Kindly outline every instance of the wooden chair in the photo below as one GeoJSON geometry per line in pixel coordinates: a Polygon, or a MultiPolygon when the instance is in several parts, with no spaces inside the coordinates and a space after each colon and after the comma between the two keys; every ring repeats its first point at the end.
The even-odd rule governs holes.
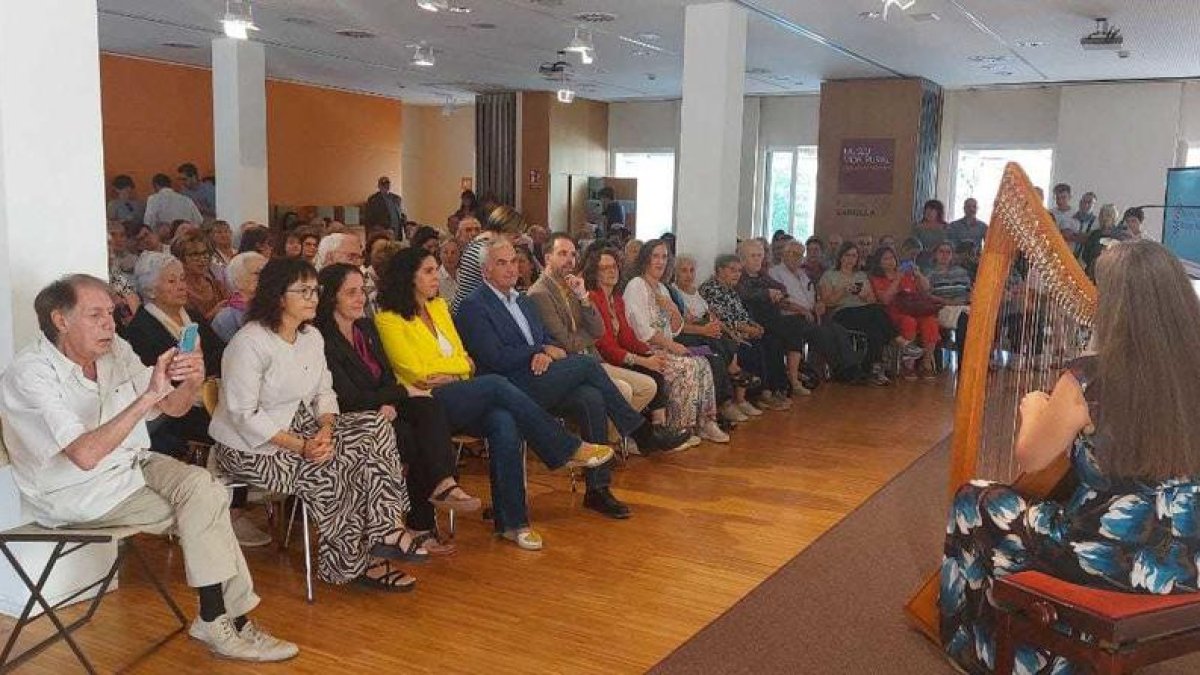
{"type": "MultiPolygon", "coordinates": [[[[30,596],[0,654],[0,673],[10,672],[60,640],[64,640],[88,673],[97,672],[72,634],[91,620],[109,589],[127,553],[132,555],[179,623],[178,627],[149,648],[146,652],[156,649],[187,628],[187,618],[134,544],[134,536],[141,531],[130,526],[99,529],[52,529],[30,524],[0,532],[0,550],[29,592],[30,596]],[[75,552],[94,545],[113,545],[117,546],[117,555],[112,565],[102,578],[80,589],[52,606],[42,593],[58,562],[75,552]],[[36,580],[21,564],[10,545],[20,543],[50,544],[54,547],[45,566],[36,580]],[[22,630],[42,616],[53,623],[56,633],[18,654],[12,654],[22,630]],[[95,594],[83,616],[68,625],[57,614],[57,610],[94,590],[95,594]],[[40,607],[43,612],[41,616],[32,616],[35,607],[40,607]]],[[[0,468],[10,462],[0,433],[0,468]]]]}
{"type": "MultiPolygon", "coordinates": [[[[294,525],[297,508],[301,512],[304,549],[306,591],[305,598],[310,605],[315,602],[312,566],[312,551],[307,507],[303,500],[296,495],[280,493],[268,493],[265,498],[268,504],[273,500],[283,502],[289,497],[295,498],[280,548],[286,550],[290,541],[291,532],[294,525]]],[[[205,408],[211,417],[219,402],[220,388],[220,378],[207,378],[203,384],[201,390],[201,398],[205,408]]],[[[236,477],[225,477],[219,470],[214,453],[209,453],[206,464],[207,468],[220,479],[229,483],[230,478],[236,481],[236,477]]],[[[247,485],[240,482],[236,485],[247,485]]]]}
{"type": "Polygon", "coordinates": [[[1072,584],[1036,571],[1028,571],[997,579],[992,593],[998,607],[996,636],[996,675],[1008,675],[1012,672],[1016,645],[1024,644],[1047,649],[1081,664],[1086,664],[1099,675],[1113,675],[1181,656],[1200,649],[1200,593],[1157,595],[1115,592],[1072,584]],[[1083,632],[1095,639],[1089,642],[1064,634],[1055,627],[1063,624],[1076,636],[1083,632]]]}

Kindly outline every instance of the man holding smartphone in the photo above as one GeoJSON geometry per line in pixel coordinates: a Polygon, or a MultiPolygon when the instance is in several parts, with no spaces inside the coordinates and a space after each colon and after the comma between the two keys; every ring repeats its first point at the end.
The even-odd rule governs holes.
{"type": "Polygon", "coordinates": [[[38,523],[47,527],[80,528],[136,527],[145,532],[160,534],[174,526],[182,548],[188,584],[197,589],[200,610],[188,633],[220,657],[251,661],[281,661],[297,655],[298,647],[272,637],[246,617],[259,602],[229,518],[227,489],[205,470],[151,451],[146,421],[164,414],[176,418],[189,412],[206,374],[200,353],[167,349],[152,366],[144,366],[127,342],[116,336],[112,302],[106,282],[80,273],[53,282],[38,294],[34,304],[43,337],[18,355],[0,380],[0,414],[4,421],[4,440],[11,457],[15,482],[38,523]]]}

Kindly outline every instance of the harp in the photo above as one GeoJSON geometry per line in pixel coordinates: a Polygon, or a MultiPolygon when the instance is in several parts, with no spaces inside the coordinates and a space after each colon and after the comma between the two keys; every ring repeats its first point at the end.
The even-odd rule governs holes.
{"type": "MultiPolygon", "coordinates": [[[[1055,383],[1061,366],[1084,351],[1096,305],[1096,289],[1073,255],[1073,247],[1062,237],[1051,214],[1046,210],[1022,168],[1010,162],[1005,169],[977,271],[959,377],[951,445],[950,494],[974,477],[1013,483],[1018,490],[1031,497],[1046,497],[1069,472],[1066,456],[1039,472],[1019,475],[1013,454],[1017,423],[1017,407],[1024,394],[1036,389],[1048,391],[1055,383]]],[[[905,612],[919,630],[939,644],[939,574],[935,571],[906,605],[905,612]]]]}

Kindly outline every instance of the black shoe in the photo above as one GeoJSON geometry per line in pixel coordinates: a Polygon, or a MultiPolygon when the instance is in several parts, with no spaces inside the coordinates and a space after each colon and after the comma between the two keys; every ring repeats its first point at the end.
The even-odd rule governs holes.
{"type": "Polygon", "coordinates": [[[650,431],[644,434],[642,438],[636,439],[639,449],[653,453],[670,450],[677,448],[687,441],[690,437],[690,432],[679,430],[673,430],[661,425],[653,425],[650,431]]]}
{"type": "Polygon", "coordinates": [[[631,514],[630,509],[616,498],[608,487],[595,490],[589,490],[585,493],[584,506],[610,518],[617,519],[628,519],[631,514]]]}

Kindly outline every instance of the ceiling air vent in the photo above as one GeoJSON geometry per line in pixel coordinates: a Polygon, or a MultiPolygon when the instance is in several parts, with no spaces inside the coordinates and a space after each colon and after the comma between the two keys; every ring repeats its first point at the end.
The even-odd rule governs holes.
{"type": "Polygon", "coordinates": [[[369,39],[377,37],[377,35],[371,32],[363,30],[348,29],[346,30],[339,30],[335,33],[340,36],[352,39],[369,39]]]}
{"type": "Polygon", "coordinates": [[[616,14],[605,12],[586,12],[573,15],[575,20],[582,23],[609,23],[615,21],[617,17],[616,14]]]}

